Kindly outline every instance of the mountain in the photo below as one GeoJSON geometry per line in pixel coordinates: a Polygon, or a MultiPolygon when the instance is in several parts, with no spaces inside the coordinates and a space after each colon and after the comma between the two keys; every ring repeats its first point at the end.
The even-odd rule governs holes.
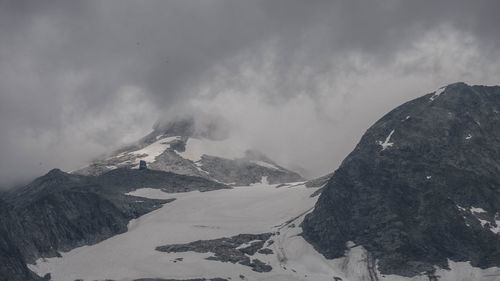
{"type": "Polygon", "coordinates": [[[279,165],[258,151],[243,148],[231,141],[227,130],[224,126],[214,122],[205,122],[201,124],[193,118],[184,118],[163,124],[158,122],[153,128],[152,132],[134,144],[120,149],[106,158],[96,160],[90,165],[74,172],[75,174],[90,175],[98,175],[117,168],[137,168],[141,160],[146,162],[149,169],[172,172],[179,174],[202,177],[231,185],[247,185],[260,182],[264,176],[271,183],[279,183],[299,181],[304,179],[297,173],[289,170],[279,165]]]}
{"type": "Polygon", "coordinates": [[[312,212],[306,216],[303,222],[303,237],[327,258],[332,259],[343,257],[355,249],[365,249],[365,267],[370,274],[366,280],[381,280],[385,274],[395,274],[401,276],[427,276],[425,280],[439,280],[438,268],[449,269],[458,264],[469,264],[467,268],[450,280],[498,280],[498,273],[490,275],[481,275],[480,270],[471,268],[492,268],[500,264],[500,87],[472,86],[462,83],[455,83],[401,105],[384,116],[366,131],[358,144],[329,179],[312,212]]]}
{"type": "Polygon", "coordinates": [[[26,268],[26,263],[32,263],[39,258],[46,258],[60,256],[60,252],[68,251],[77,247],[94,244],[120,233],[126,232],[129,221],[159,208],[175,199],[155,199],[139,198],[126,193],[145,186],[167,192],[206,191],[229,188],[228,186],[202,178],[152,170],[134,170],[121,168],[96,176],[86,176],[70,174],[55,169],[24,187],[1,195],[0,200],[0,257],[2,261],[0,268],[0,280],[42,280],[26,268]]]}
{"type": "Polygon", "coordinates": [[[202,126],[187,120],[155,126],[154,132],[133,146],[125,147],[110,157],[78,173],[66,173],[56,169],[21,188],[0,195],[0,280],[149,280],[192,281],[197,280],[398,281],[497,281],[500,277],[500,87],[471,86],[457,82],[402,105],[383,117],[367,130],[356,147],[333,173],[306,182],[287,175],[288,171],[259,152],[236,149],[227,138],[226,131],[214,125],[202,126]],[[161,168],[187,172],[180,174],[161,170],[161,168]],[[181,159],[174,165],[165,159],[181,159]],[[196,170],[200,176],[186,175],[196,170]]]}
{"type": "Polygon", "coordinates": [[[132,145],[122,148],[107,158],[99,160],[84,168],[72,173],[66,173],[56,169],[26,185],[0,195],[0,212],[2,216],[0,223],[0,251],[3,261],[0,267],[0,280],[25,280],[39,280],[40,278],[27,269],[26,263],[30,264],[41,258],[59,257],[61,252],[65,252],[81,246],[92,245],[121,233],[126,232],[130,221],[159,208],[173,200],[138,198],[131,194],[134,190],[146,187],[171,193],[195,191],[207,191],[230,188],[226,183],[233,185],[249,185],[266,181],[273,183],[289,182],[302,180],[301,176],[280,166],[260,152],[235,148],[227,140],[228,133],[220,123],[207,123],[197,124],[192,117],[165,123],[156,123],[153,132],[132,145]]]}

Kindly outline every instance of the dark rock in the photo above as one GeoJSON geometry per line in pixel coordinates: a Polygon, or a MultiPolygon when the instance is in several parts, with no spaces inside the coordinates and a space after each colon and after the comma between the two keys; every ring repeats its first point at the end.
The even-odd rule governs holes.
{"type": "Polygon", "coordinates": [[[260,272],[268,272],[272,270],[272,268],[270,265],[266,264],[261,261],[257,259],[253,259],[251,265],[253,271],[260,272]]]}
{"type": "Polygon", "coordinates": [[[383,117],[367,130],[356,147],[335,172],[322,192],[312,213],[306,216],[302,226],[304,231],[303,236],[320,252],[328,258],[336,258],[344,255],[347,240],[362,245],[376,258],[381,272],[410,276],[432,270],[434,266],[447,267],[447,258],[456,261],[471,261],[471,265],[483,268],[500,265],[500,237],[481,225],[470,211],[461,212],[460,208],[480,207],[486,210],[492,224],[500,208],[500,87],[469,86],[463,83],[448,85],[438,98],[432,93],[404,104],[383,117]]]}
{"type": "Polygon", "coordinates": [[[252,268],[252,270],[259,272],[265,272],[269,271],[273,268],[257,259],[250,259],[247,255],[252,256],[264,246],[265,241],[271,237],[272,233],[265,233],[263,234],[241,234],[231,237],[227,237],[211,240],[200,240],[185,244],[176,244],[160,246],[155,249],[158,251],[170,253],[185,252],[191,251],[201,253],[214,253],[214,256],[208,257],[207,260],[236,263],[248,266],[252,268]],[[247,244],[252,241],[248,247],[241,247],[242,245],[247,244]]]}
{"type": "Polygon", "coordinates": [[[259,250],[258,249],[258,253],[262,254],[269,255],[274,253],[273,250],[272,250],[268,248],[264,248],[259,250]]]}

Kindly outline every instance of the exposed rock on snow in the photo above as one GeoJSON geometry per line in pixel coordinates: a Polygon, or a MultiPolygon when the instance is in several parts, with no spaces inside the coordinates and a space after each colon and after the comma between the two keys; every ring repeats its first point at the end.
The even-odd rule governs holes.
{"type": "Polygon", "coordinates": [[[142,160],[140,160],[139,166],[139,170],[143,170],[147,169],[147,165],[146,161],[142,160]]]}
{"type": "Polygon", "coordinates": [[[256,258],[249,258],[263,248],[265,242],[271,237],[272,233],[265,233],[263,234],[241,234],[231,237],[227,237],[210,240],[200,240],[188,243],[189,244],[179,244],[160,246],[156,248],[157,251],[169,253],[174,253],[191,251],[201,253],[213,253],[213,255],[205,259],[217,261],[236,263],[251,267],[253,271],[260,272],[268,272],[272,270],[271,266],[264,263],[256,258]]]}

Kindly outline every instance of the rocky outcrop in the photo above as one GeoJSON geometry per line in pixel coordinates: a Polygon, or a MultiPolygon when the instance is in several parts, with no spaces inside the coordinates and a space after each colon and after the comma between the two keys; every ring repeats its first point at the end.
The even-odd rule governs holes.
{"type": "Polygon", "coordinates": [[[139,170],[143,170],[147,169],[147,165],[146,161],[142,160],[140,160],[139,165],[139,170]]]}
{"type": "Polygon", "coordinates": [[[227,189],[231,188],[230,186],[204,178],[193,176],[182,175],[174,173],[148,169],[144,170],[130,169],[116,169],[96,177],[91,177],[98,185],[105,188],[100,189],[104,192],[107,190],[126,192],[145,187],[160,189],[168,193],[183,192],[198,190],[202,192],[221,189],[227,189]]]}
{"type": "Polygon", "coordinates": [[[497,233],[499,229],[500,201],[500,87],[470,86],[463,83],[456,83],[406,103],[387,114],[367,130],[356,147],[343,162],[328,182],[317,203],[313,212],[306,217],[303,223],[304,237],[328,258],[343,257],[348,240],[363,246],[377,259],[380,272],[410,276],[434,270],[434,266],[447,267],[447,258],[456,261],[471,261],[471,265],[483,268],[500,265],[500,237],[497,233]]]}
{"type": "Polygon", "coordinates": [[[201,253],[213,253],[214,255],[207,258],[209,260],[236,263],[251,267],[253,271],[260,272],[268,272],[272,270],[272,267],[255,258],[252,259],[248,256],[252,256],[259,251],[264,249],[271,250],[267,248],[263,248],[265,243],[272,235],[272,233],[265,233],[263,234],[241,234],[231,237],[227,237],[211,240],[202,240],[196,241],[186,244],[177,244],[160,246],[156,248],[157,251],[171,253],[186,252],[191,251],[201,253]]]}

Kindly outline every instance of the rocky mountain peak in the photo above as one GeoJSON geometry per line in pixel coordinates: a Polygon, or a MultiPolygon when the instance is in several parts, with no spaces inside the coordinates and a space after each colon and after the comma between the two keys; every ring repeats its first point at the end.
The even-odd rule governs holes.
{"type": "Polygon", "coordinates": [[[384,116],[366,131],[358,144],[332,176],[320,197],[313,212],[304,219],[304,236],[324,255],[330,258],[344,256],[349,241],[363,246],[378,260],[380,272],[411,276],[427,271],[432,272],[435,266],[446,268],[448,259],[455,261],[470,261],[473,266],[487,267],[500,265],[500,159],[500,87],[470,86],[464,83],[454,83],[401,105],[384,116]]]}

